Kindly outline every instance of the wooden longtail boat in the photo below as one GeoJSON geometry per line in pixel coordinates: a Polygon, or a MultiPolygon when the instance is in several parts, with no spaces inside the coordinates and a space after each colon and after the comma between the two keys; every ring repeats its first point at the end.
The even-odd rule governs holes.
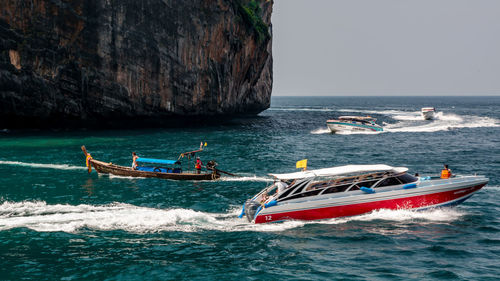
{"type": "Polygon", "coordinates": [[[174,171],[159,167],[155,168],[151,171],[133,169],[130,167],[121,166],[93,159],[87,151],[84,145],[81,148],[86,157],[86,162],[90,172],[92,166],[99,173],[111,174],[119,176],[134,177],[150,177],[175,180],[215,180],[220,178],[220,174],[215,167],[207,167],[212,171],[198,174],[191,172],[182,172],[182,170],[178,170],[174,171]]]}

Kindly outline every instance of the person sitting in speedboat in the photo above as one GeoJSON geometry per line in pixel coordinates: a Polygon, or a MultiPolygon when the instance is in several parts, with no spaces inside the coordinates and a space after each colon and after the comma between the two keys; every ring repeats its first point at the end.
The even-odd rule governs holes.
{"type": "Polygon", "coordinates": [[[286,182],[281,181],[277,181],[271,186],[261,195],[261,199],[260,201],[262,204],[268,202],[266,201],[271,201],[276,198],[290,186],[285,183],[286,182]]]}
{"type": "Polygon", "coordinates": [[[441,172],[441,179],[447,179],[451,177],[452,175],[451,170],[449,169],[447,164],[444,164],[444,167],[442,171],[441,172]]]}

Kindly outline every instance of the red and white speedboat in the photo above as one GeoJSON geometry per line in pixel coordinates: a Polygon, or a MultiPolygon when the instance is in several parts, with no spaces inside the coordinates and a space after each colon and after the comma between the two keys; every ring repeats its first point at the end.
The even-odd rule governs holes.
{"type": "Polygon", "coordinates": [[[406,167],[395,167],[379,165],[351,165],[284,174],[270,174],[276,179],[274,183],[267,187],[245,203],[240,217],[245,215],[250,222],[261,223],[289,220],[314,220],[357,215],[370,212],[378,209],[421,209],[448,206],[459,204],[470,197],[488,183],[488,178],[481,176],[457,176],[447,179],[418,178],[408,174],[406,167]]]}

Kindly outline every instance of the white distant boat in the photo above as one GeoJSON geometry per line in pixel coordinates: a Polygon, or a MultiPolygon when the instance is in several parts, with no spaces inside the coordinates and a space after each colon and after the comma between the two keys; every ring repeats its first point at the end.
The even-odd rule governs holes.
{"type": "Polygon", "coordinates": [[[421,111],[422,117],[426,120],[430,120],[434,119],[435,112],[435,108],[433,107],[425,107],[421,109],[421,111]]]}
{"type": "Polygon", "coordinates": [[[334,120],[327,120],[327,125],[330,130],[333,133],[345,131],[350,132],[358,131],[377,132],[383,131],[383,127],[375,123],[376,119],[368,116],[364,117],[358,116],[341,116],[334,120]]]}

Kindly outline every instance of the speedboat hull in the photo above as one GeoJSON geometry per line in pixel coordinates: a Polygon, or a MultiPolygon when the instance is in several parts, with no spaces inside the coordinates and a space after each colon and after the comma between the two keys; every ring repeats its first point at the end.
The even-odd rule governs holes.
{"type": "Polygon", "coordinates": [[[329,120],[328,122],[327,120],[327,125],[330,130],[332,133],[343,132],[378,132],[383,131],[383,128],[377,125],[357,124],[345,122],[337,121],[333,121],[329,120]]]}
{"type": "Polygon", "coordinates": [[[419,209],[440,207],[459,204],[469,198],[488,183],[488,179],[480,176],[472,176],[470,177],[460,177],[444,180],[420,181],[413,188],[407,189],[401,186],[388,187],[374,193],[368,194],[361,191],[355,191],[351,194],[342,193],[335,196],[319,196],[311,200],[293,200],[258,210],[254,217],[254,223],[263,223],[287,220],[315,220],[358,215],[381,209],[419,209]]]}
{"type": "Polygon", "coordinates": [[[434,119],[435,111],[435,109],[433,108],[422,108],[421,113],[421,114],[425,121],[426,120],[430,120],[434,119]]]}
{"type": "Polygon", "coordinates": [[[214,171],[211,173],[202,173],[198,174],[194,173],[188,173],[182,172],[176,173],[170,172],[166,172],[162,169],[157,168],[157,171],[151,171],[135,170],[129,167],[126,167],[91,159],[90,162],[92,166],[98,173],[103,174],[110,174],[118,176],[133,177],[156,178],[175,180],[215,180],[220,178],[220,174],[219,174],[214,171]]]}
{"type": "Polygon", "coordinates": [[[434,119],[434,112],[432,111],[428,111],[426,112],[422,112],[422,117],[426,120],[430,120],[434,119]]]}

